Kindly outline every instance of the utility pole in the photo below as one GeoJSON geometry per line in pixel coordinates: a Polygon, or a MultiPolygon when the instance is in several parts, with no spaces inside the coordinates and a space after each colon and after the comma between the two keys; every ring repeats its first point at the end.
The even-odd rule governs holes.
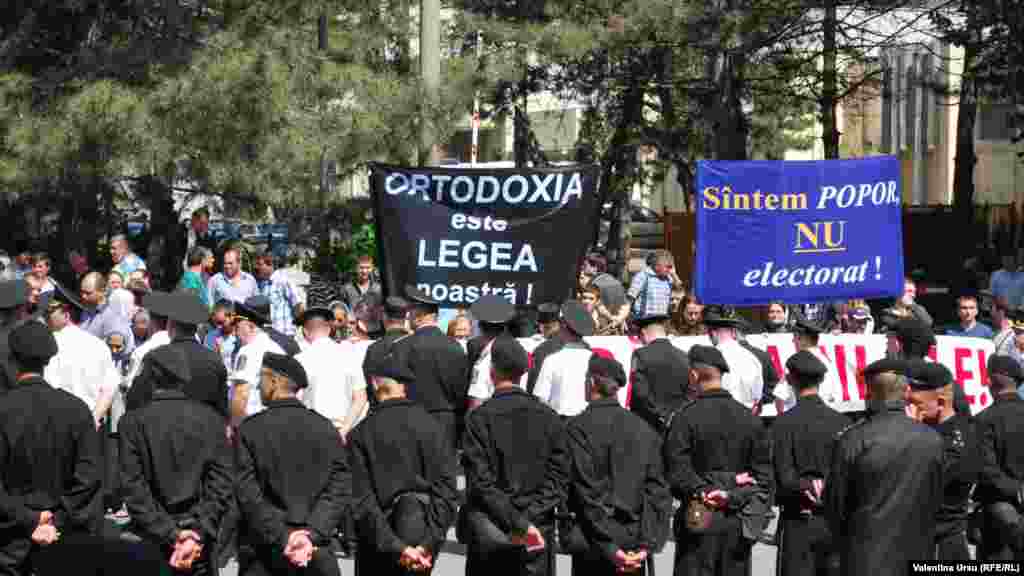
{"type": "Polygon", "coordinates": [[[820,106],[823,133],[824,159],[839,159],[839,135],[836,112],[838,95],[837,82],[837,17],[836,0],[825,0],[825,16],[823,24],[823,86],[820,106]]]}
{"type": "Polygon", "coordinates": [[[441,72],[440,51],[440,0],[420,0],[420,72],[422,81],[427,94],[425,109],[421,111],[419,165],[435,164],[437,160],[435,152],[436,136],[430,121],[428,112],[426,108],[436,104],[438,99],[441,72]]]}

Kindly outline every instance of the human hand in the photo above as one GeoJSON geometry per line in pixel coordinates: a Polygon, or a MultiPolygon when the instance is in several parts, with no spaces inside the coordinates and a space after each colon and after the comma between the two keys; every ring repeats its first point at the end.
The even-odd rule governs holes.
{"type": "Polygon", "coordinates": [[[291,532],[289,536],[285,551],[285,556],[294,566],[302,568],[307,567],[316,549],[313,544],[310,538],[310,532],[306,530],[299,530],[291,532]]]}
{"type": "Polygon", "coordinates": [[[416,547],[407,546],[403,550],[399,559],[399,563],[404,569],[419,572],[427,570],[432,566],[432,558],[422,546],[416,547]]]}
{"type": "Polygon", "coordinates": [[[53,524],[43,524],[36,527],[31,536],[32,542],[40,546],[47,546],[57,541],[61,534],[53,524]]]}
{"type": "Polygon", "coordinates": [[[725,490],[715,489],[705,494],[703,498],[705,504],[711,508],[720,509],[724,508],[728,501],[728,494],[725,490]]]}
{"type": "Polygon", "coordinates": [[[524,534],[513,534],[511,538],[512,543],[516,545],[525,546],[528,552],[536,552],[544,549],[546,545],[545,539],[540,531],[532,523],[524,534]]]}
{"type": "Polygon", "coordinates": [[[756,481],[749,472],[744,472],[735,476],[735,481],[737,486],[739,487],[756,484],[756,481]]]}
{"type": "Polygon", "coordinates": [[[203,548],[199,534],[191,530],[183,530],[178,533],[171,557],[168,562],[170,566],[178,570],[190,570],[195,562],[200,558],[203,548]]]}

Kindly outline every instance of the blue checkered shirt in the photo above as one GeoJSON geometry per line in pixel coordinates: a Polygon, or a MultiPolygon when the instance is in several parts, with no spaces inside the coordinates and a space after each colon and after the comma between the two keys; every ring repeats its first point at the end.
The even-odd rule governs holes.
{"type": "Polygon", "coordinates": [[[628,293],[629,297],[633,300],[633,312],[634,318],[641,318],[653,315],[668,315],[671,301],[672,283],[670,278],[661,278],[648,266],[643,270],[634,275],[628,293]]]}
{"type": "Polygon", "coordinates": [[[283,272],[279,270],[273,273],[268,280],[257,280],[257,294],[266,297],[270,302],[270,312],[271,326],[276,330],[288,336],[294,336],[296,332],[294,309],[300,302],[297,292],[283,272]]]}

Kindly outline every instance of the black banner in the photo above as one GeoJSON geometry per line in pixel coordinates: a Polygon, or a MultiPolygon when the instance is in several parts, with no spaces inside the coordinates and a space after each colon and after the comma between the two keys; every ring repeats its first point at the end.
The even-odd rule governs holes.
{"type": "Polygon", "coordinates": [[[597,215],[597,166],[560,167],[555,169],[484,169],[410,168],[372,164],[370,181],[377,231],[379,265],[386,295],[401,294],[406,284],[413,284],[450,308],[473,303],[481,294],[494,293],[505,297],[518,306],[564,301],[574,291],[577,266],[590,239],[597,215]]]}

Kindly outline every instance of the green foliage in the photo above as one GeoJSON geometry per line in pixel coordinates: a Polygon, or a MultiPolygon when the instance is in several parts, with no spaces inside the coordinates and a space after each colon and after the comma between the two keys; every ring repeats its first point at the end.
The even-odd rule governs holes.
{"type": "Polygon", "coordinates": [[[360,225],[348,240],[334,246],[333,254],[336,264],[336,270],[342,278],[354,277],[357,268],[358,258],[362,256],[370,256],[376,258],[377,250],[375,226],[369,222],[360,225]]]}

